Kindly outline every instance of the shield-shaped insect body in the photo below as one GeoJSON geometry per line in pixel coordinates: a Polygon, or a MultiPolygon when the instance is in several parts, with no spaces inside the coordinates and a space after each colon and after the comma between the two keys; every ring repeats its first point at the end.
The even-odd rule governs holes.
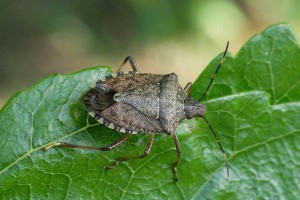
{"type": "Polygon", "coordinates": [[[155,74],[139,73],[137,65],[131,55],[125,59],[115,76],[109,76],[104,80],[100,80],[96,82],[96,86],[88,91],[84,96],[84,105],[91,116],[104,125],[117,131],[126,133],[124,137],[106,147],[93,147],[76,145],[62,142],[53,144],[44,148],[46,150],[54,146],[62,146],[74,148],[80,148],[105,151],[110,150],[121,144],[133,134],[145,133],[149,133],[149,140],[146,148],[144,154],[133,157],[118,158],[114,164],[105,167],[106,170],[115,168],[120,163],[126,161],[146,157],[150,152],[153,142],[155,134],[160,134],[165,133],[172,136],[174,140],[178,156],[174,163],[174,170],[175,180],[178,181],[177,167],[180,159],[181,151],[179,141],[176,132],[178,126],[185,118],[201,117],[207,122],[215,137],[223,153],[227,168],[227,173],[229,175],[227,159],[223,149],[215,133],[204,116],[207,107],[200,101],[205,95],[209,89],[213,80],[221,65],[227,52],[228,44],[227,45],[223,57],[217,68],[213,77],[201,99],[196,102],[190,94],[190,87],[193,85],[189,82],[184,89],[179,84],[177,75],[174,73],[163,75],[155,74]],[[128,60],[131,64],[133,71],[125,73],[120,70],[128,60]]]}
{"type": "Polygon", "coordinates": [[[125,133],[133,133],[150,132],[159,134],[164,133],[171,135],[175,133],[178,126],[183,119],[195,116],[203,116],[206,110],[205,105],[200,102],[195,101],[190,97],[187,96],[183,89],[179,86],[177,75],[173,73],[164,75],[133,73],[126,74],[118,73],[116,77],[108,77],[106,80],[97,82],[96,87],[87,92],[84,98],[84,104],[91,115],[96,119],[103,122],[106,126],[112,125],[115,130],[119,131],[123,128],[125,133]]]}

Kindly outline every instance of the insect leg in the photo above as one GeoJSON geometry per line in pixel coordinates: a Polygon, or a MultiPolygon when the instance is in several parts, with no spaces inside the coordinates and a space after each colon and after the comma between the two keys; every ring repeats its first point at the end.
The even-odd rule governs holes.
{"type": "Polygon", "coordinates": [[[179,162],[181,154],[181,150],[178,138],[176,133],[174,133],[173,136],[177,152],[177,158],[174,163],[174,168],[175,182],[178,182],[179,181],[178,177],[178,173],[177,169],[179,162]]]}
{"type": "Polygon", "coordinates": [[[128,139],[132,134],[126,134],[124,137],[118,140],[106,147],[94,147],[88,146],[76,145],[68,143],[62,142],[58,142],[54,143],[42,148],[45,151],[51,149],[49,148],[58,147],[63,147],[74,148],[85,149],[94,150],[105,151],[109,151],[114,148],[118,146],[128,139]]]}
{"type": "Polygon", "coordinates": [[[136,159],[143,158],[147,157],[150,152],[150,150],[151,150],[154,139],[154,135],[155,135],[154,133],[150,133],[149,139],[147,145],[146,150],[145,148],[144,154],[138,156],[130,157],[118,158],[115,162],[115,163],[109,166],[107,166],[106,165],[105,170],[109,170],[114,168],[121,163],[128,160],[132,160],[136,159]]]}
{"type": "Polygon", "coordinates": [[[129,57],[126,57],[122,64],[120,66],[117,70],[116,72],[120,72],[124,66],[127,62],[128,61],[129,61],[134,72],[138,72],[139,71],[138,68],[137,63],[136,65],[135,59],[131,56],[127,56],[129,57]]]}
{"type": "Polygon", "coordinates": [[[183,88],[185,89],[183,89],[187,96],[190,96],[191,94],[191,89],[192,83],[190,82],[188,82],[186,86],[183,88]]]}

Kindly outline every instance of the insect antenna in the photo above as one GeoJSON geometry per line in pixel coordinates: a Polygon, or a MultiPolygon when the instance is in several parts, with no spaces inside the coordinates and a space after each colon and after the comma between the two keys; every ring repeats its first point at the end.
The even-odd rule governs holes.
{"type": "Polygon", "coordinates": [[[213,83],[215,77],[219,70],[222,65],[223,61],[224,62],[226,54],[228,49],[229,43],[229,41],[228,41],[224,52],[221,60],[219,63],[217,68],[213,75],[213,77],[212,77],[210,82],[206,90],[202,96],[199,101],[200,101],[205,97],[209,90],[212,84],[212,81],[213,83]]]}
{"type": "Polygon", "coordinates": [[[217,135],[212,128],[207,119],[203,116],[202,117],[206,122],[211,130],[215,138],[218,143],[221,150],[223,154],[226,165],[227,171],[227,175],[229,178],[229,167],[227,157],[223,148],[220,141],[219,140],[219,139],[217,135]]]}

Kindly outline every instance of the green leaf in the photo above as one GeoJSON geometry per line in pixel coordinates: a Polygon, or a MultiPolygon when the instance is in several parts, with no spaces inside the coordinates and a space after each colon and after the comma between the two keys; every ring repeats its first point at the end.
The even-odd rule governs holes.
{"type": "MultiPolygon", "coordinates": [[[[226,177],[226,167],[217,143],[207,125],[200,119],[185,120],[177,130],[182,150],[179,166],[179,183],[174,183],[172,165],[177,156],[172,138],[166,135],[156,135],[153,149],[147,158],[122,163],[115,169],[108,171],[102,169],[119,157],[130,156],[142,154],[146,146],[148,134],[134,136],[117,148],[109,152],[102,152],[65,148],[54,148],[44,153],[41,148],[54,142],[63,141],[75,144],[95,146],[105,146],[123,136],[122,134],[98,124],[87,113],[82,104],[82,95],[99,80],[113,72],[109,68],[103,67],[92,68],[65,76],[58,75],[50,76],[28,90],[15,95],[0,112],[0,198],[5,199],[123,199],[257,199],[261,198],[276,199],[297,199],[300,195],[300,174],[300,49],[292,30],[286,25],[280,24],[267,29],[247,42],[235,57],[228,55],[214,82],[210,91],[205,100],[208,110],[206,116],[213,128],[217,132],[228,157],[230,168],[230,177],[226,177]]],[[[197,99],[202,95],[213,74],[220,59],[219,55],[209,65],[193,85],[193,94],[197,99]]]]}

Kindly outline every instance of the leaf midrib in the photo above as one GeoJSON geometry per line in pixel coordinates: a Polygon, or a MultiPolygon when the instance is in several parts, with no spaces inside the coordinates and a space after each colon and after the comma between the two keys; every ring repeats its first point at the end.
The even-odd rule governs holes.
{"type": "Polygon", "coordinates": [[[52,141],[46,144],[36,148],[32,149],[31,149],[27,152],[21,156],[13,162],[4,168],[0,171],[0,175],[2,174],[9,169],[15,165],[20,161],[34,152],[42,149],[42,148],[47,146],[53,143],[61,141],[82,131],[86,131],[88,128],[93,127],[99,125],[98,123],[96,124],[91,124],[93,125],[88,124],[85,126],[69,134],[52,141]]]}

